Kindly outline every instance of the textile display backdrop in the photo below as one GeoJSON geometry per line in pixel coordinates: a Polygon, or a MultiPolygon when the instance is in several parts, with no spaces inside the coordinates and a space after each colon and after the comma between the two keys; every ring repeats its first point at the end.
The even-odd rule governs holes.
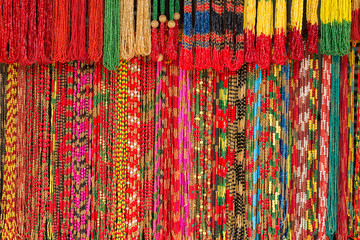
{"type": "Polygon", "coordinates": [[[360,0],[151,0],[0,0],[0,238],[6,240],[22,239],[59,240],[117,239],[174,240],[210,239],[223,240],[311,239],[332,240],[360,239],[360,74],[360,53],[357,45],[360,40],[360,0]]]}

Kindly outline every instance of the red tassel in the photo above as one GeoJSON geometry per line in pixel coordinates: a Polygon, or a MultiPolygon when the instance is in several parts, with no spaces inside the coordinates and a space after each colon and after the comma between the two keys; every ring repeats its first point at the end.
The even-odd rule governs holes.
{"type": "Polygon", "coordinates": [[[90,60],[96,62],[100,61],[101,57],[102,57],[103,47],[103,10],[104,6],[103,8],[104,1],[90,0],[89,3],[89,15],[88,40],[88,55],[90,60]]]}
{"type": "Polygon", "coordinates": [[[151,59],[155,62],[157,62],[159,57],[159,53],[158,38],[157,29],[158,28],[154,27],[152,29],[151,52],[151,59]]]}
{"type": "Polygon", "coordinates": [[[160,24],[159,41],[159,53],[163,55],[164,57],[165,51],[165,22],[161,22],[160,24]]]}
{"type": "Polygon", "coordinates": [[[36,48],[36,59],[37,63],[42,64],[43,64],[49,61],[48,60],[45,55],[45,18],[44,1],[40,1],[39,0],[37,13],[38,13],[37,17],[38,27],[38,35],[36,41],[37,41],[36,48]]]}
{"type": "Polygon", "coordinates": [[[44,9],[45,13],[45,30],[44,43],[45,55],[46,63],[48,64],[52,62],[52,53],[51,55],[52,49],[52,44],[54,31],[53,26],[53,19],[54,5],[53,7],[54,1],[52,0],[45,0],[46,2],[44,9]]]}
{"type": "MultiPolygon", "coordinates": [[[[234,71],[240,69],[244,62],[244,50],[237,50],[234,57],[234,50],[229,48],[228,46],[225,46],[225,48],[223,51],[225,65],[229,70],[234,71]]],[[[238,43],[244,40],[243,39],[241,36],[240,36],[235,37],[237,38],[236,40],[238,43]]]]}
{"type": "Polygon", "coordinates": [[[71,38],[69,48],[69,53],[68,51],[69,57],[67,57],[71,60],[85,60],[86,58],[86,5],[86,1],[84,0],[75,0],[72,5],[71,20],[72,18],[71,38]]]}
{"type": "Polygon", "coordinates": [[[360,15],[360,9],[357,9],[352,11],[351,34],[351,39],[359,41],[360,39],[360,34],[359,30],[360,26],[359,27],[360,15]]]}
{"type": "Polygon", "coordinates": [[[12,4],[12,9],[5,9],[6,11],[10,10],[10,20],[9,18],[10,26],[9,44],[8,55],[7,63],[9,64],[17,62],[20,54],[19,44],[20,30],[20,1],[13,1],[12,4]]]}
{"type": "Polygon", "coordinates": [[[300,31],[295,29],[291,29],[290,32],[290,43],[291,41],[290,48],[290,58],[293,60],[301,61],[304,57],[304,49],[301,32],[300,31]]]}
{"type": "Polygon", "coordinates": [[[271,37],[263,34],[262,34],[258,37],[257,38],[257,49],[256,47],[257,53],[257,64],[261,69],[265,69],[266,70],[270,68],[271,58],[271,37]]]}
{"type": "Polygon", "coordinates": [[[222,71],[224,68],[224,55],[223,50],[219,50],[214,47],[211,52],[212,64],[212,68],[217,71],[222,71]]]}
{"type": "Polygon", "coordinates": [[[186,70],[192,70],[193,68],[193,56],[192,41],[192,37],[189,37],[184,35],[183,38],[183,45],[186,44],[191,43],[189,44],[190,49],[185,48],[182,46],[180,54],[180,60],[179,64],[181,69],[186,70]]]}
{"type": "Polygon", "coordinates": [[[53,50],[53,61],[63,62],[63,63],[68,61],[68,52],[70,25],[69,13],[70,11],[70,0],[54,0],[54,29],[54,33],[53,50]]]}
{"type": "Polygon", "coordinates": [[[308,33],[307,46],[307,50],[311,53],[317,53],[318,51],[318,34],[319,28],[317,24],[312,24],[308,23],[307,25],[308,33]]]}
{"type": "Polygon", "coordinates": [[[30,0],[29,3],[29,13],[28,20],[27,41],[27,58],[28,64],[32,64],[36,62],[37,58],[37,47],[38,43],[37,34],[38,29],[37,22],[37,14],[36,16],[37,8],[37,1],[35,0],[30,0]]]}
{"type": "Polygon", "coordinates": [[[195,53],[194,68],[198,70],[202,70],[203,64],[202,47],[198,46],[197,46],[195,48],[195,53]]]}
{"type": "Polygon", "coordinates": [[[245,49],[245,61],[249,63],[252,63],[256,61],[256,57],[255,40],[255,34],[251,31],[250,31],[246,34],[245,49]]]}
{"type": "Polygon", "coordinates": [[[287,58],[286,51],[286,38],[285,34],[282,29],[279,33],[277,28],[275,31],[274,42],[274,49],[273,53],[272,58],[273,63],[280,65],[285,65],[286,63],[287,58]]]}
{"type": "Polygon", "coordinates": [[[7,8],[6,3],[7,2],[0,4],[0,27],[0,62],[4,63],[6,59],[6,49],[8,37],[8,24],[6,24],[7,20],[7,16],[8,15],[4,14],[7,8]]]}
{"type": "Polygon", "coordinates": [[[20,50],[19,57],[19,63],[22,65],[27,65],[30,63],[29,62],[27,58],[27,45],[28,25],[28,19],[29,13],[28,15],[29,9],[29,1],[27,0],[24,1],[23,0],[20,9],[20,15],[21,19],[20,26],[20,30],[19,49],[20,50]]]}
{"type": "Polygon", "coordinates": [[[169,34],[167,43],[166,48],[166,53],[170,60],[175,61],[177,58],[177,53],[175,44],[178,42],[175,39],[175,30],[176,32],[175,26],[171,28],[169,28],[169,34]]]}
{"type": "Polygon", "coordinates": [[[175,20],[175,34],[174,41],[175,51],[178,59],[178,55],[179,41],[179,21],[177,20],[175,20]]]}

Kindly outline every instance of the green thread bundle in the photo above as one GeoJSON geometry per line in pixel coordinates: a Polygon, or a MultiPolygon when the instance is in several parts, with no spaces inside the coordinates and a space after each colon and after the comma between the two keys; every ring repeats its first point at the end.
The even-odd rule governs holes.
{"type": "Polygon", "coordinates": [[[351,0],[322,0],[321,3],[320,15],[321,23],[321,34],[320,49],[322,54],[331,55],[342,56],[348,54],[350,50],[350,44],[351,22],[351,0]]]}
{"type": "Polygon", "coordinates": [[[339,115],[340,81],[340,56],[334,56],[333,58],[331,82],[331,93],[330,100],[331,104],[330,109],[330,125],[329,154],[329,181],[328,204],[328,208],[326,226],[326,233],[329,239],[333,239],[336,233],[338,218],[337,220],[338,212],[338,186],[339,164],[339,125],[340,119],[339,115]]]}
{"type": "Polygon", "coordinates": [[[120,21],[120,1],[116,0],[105,0],[104,21],[104,40],[103,59],[103,63],[106,68],[110,70],[116,70],[119,63],[119,55],[120,21]]]}

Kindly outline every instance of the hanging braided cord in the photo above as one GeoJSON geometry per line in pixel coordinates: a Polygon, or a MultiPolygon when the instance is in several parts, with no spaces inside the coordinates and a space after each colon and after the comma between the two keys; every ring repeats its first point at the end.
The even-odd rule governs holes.
{"type": "Polygon", "coordinates": [[[17,72],[18,76],[17,97],[17,127],[16,131],[18,136],[16,139],[16,169],[15,167],[16,175],[16,187],[15,203],[16,207],[15,214],[17,230],[17,234],[22,238],[24,237],[25,211],[26,211],[25,204],[25,168],[26,170],[25,162],[26,154],[25,143],[26,137],[25,133],[26,123],[25,101],[26,81],[26,66],[19,66],[17,72]]]}
{"type": "Polygon", "coordinates": [[[119,66],[119,70],[118,77],[116,85],[116,102],[115,104],[117,113],[116,116],[116,143],[115,157],[114,184],[115,189],[114,196],[114,208],[115,212],[114,217],[114,239],[123,239],[127,236],[125,231],[126,227],[126,220],[125,216],[126,212],[126,208],[125,204],[126,196],[127,185],[126,181],[127,171],[126,165],[128,156],[127,148],[128,146],[127,141],[128,127],[127,122],[128,124],[127,103],[128,80],[127,76],[128,72],[127,61],[121,61],[119,66]]]}
{"type": "Polygon", "coordinates": [[[128,199],[126,203],[128,209],[127,212],[127,217],[128,238],[133,239],[138,239],[139,233],[139,198],[140,174],[139,170],[140,153],[140,108],[139,110],[140,102],[140,81],[139,77],[141,67],[137,58],[133,58],[130,62],[131,75],[129,80],[128,91],[128,110],[127,108],[128,116],[128,134],[129,156],[128,165],[130,169],[129,169],[127,177],[128,181],[127,191],[128,195],[128,199]]]}
{"type": "Polygon", "coordinates": [[[87,35],[88,43],[88,48],[87,52],[90,60],[95,62],[99,62],[103,54],[104,28],[104,1],[89,0],[88,3],[88,20],[89,18],[87,35]]]}
{"type": "Polygon", "coordinates": [[[120,6],[121,17],[120,24],[122,26],[120,29],[120,38],[119,42],[120,46],[119,48],[120,54],[120,58],[125,60],[129,60],[133,58],[135,54],[135,31],[134,26],[135,28],[134,17],[134,0],[123,0],[125,1],[121,1],[120,6]]]}
{"type": "Polygon", "coordinates": [[[88,229],[89,227],[89,216],[88,201],[84,193],[89,192],[89,186],[87,186],[89,181],[88,177],[89,171],[88,153],[89,149],[88,142],[89,135],[88,128],[88,115],[89,101],[88,97],[89,83],[89,76],[85,64],[80,62],[75,65],[74,71],[74,75],[76,82],[73,93],[75,101],[73,107],[74,107],[75,119],[73,127],[73,140],[75,144],[73,147],[73,174],[72,187],[73,191],[72,195],[72,209],[73,229],[71,233],[70,238],[74,239],[79,238],[86,238],[89,233],[88,229]]]}
{"type": "MultiPolygon", "coordinates": [[[[179,65],[181,69],[187,70],[191,70],[193,67],[193,43],[194,39],[193,35],[192,14],[192,0],[185,0],[184,3],[184,27],[183,31],[181,48],[180,55],[179,65]]],[[[152,43],[152,47],[153,45],[155,43],[152,43]]],[[[154,32],[154,27],[153,30],[154,32]]]]}
{"type": "Polygon", "coordinates": [[[308,33],[307,44],[307,50],[311,53],[317,53],[318,45],[318,33],[319,29],[318,22],[318,0],[313,0],[315,1],[307,1],[306,9],[307,29],[308,33]]]}
{"type": "MultiPolygon", "coordinates": [[[[0,158],[0,198],[1,200],[3,195],[4,179],[4,166],[6,154],[6,118],[7,114],[6,97],[6,93],[7,71],[7,65],[3,64],[0,64],[0,92],[1,96],[0,101],[0,109],[1,113],[0,118],[0,158]]],[[[0,226],[0,233],[1,235],[2,231],[3,226],[0,226]]],[[[27,194],[26,190],[24,194],[27,194]]],[[[26,216],[25,214],[25,218],[26,220],[26,216]]],[[[24,230],[27,231],[27,229],[24,230]]],[[[27,113],[28,115],[28,110],[27,113]]]]}
{"type": "Polygon", "coordinates": [[[56,0],[54,3],[54,32],[55,32],[53,40],[52,59],[53,61],[66,62],[68,59],[68,47],[70,39],[70,0],[60,1],[62,0],[56,0]]]}
{"type": "Polygon", "coordinates": [[[246,83],[245,114],[245,118],[246,120],[245,127],[245,184],[246,188],[245,193],[245,225],[246,237],[251,239],[252,233],[252,226],[248,225],[251,224],[252,211],[250,202],[252,199],[253,194],[252,189],[253,191],[252,184],[253,186],[252,175],[253,167],[251,157],[253,154],[253,147],[252,143],[253,131],[254,131],[253,126],[255,118],[253,116],[252,110],[253,110],[252,106],[255,99],[254,90],[253,86],[254,82],[251,77],[252,77],[252,64],[247,64],[246,69],[246,83]]]}
{"type": "Polygon", "coordinates": [[[216,196],[215,209],[215,233],[217,239],[226,239],[227,235],[226,234],[226,185],[227,177],[226,179],[227,167],[227,130],[226,132],[227,127],[228,99],[228,88],[229,74],[227,70],[222,73],[217,73],[217,85],[216,104],[216,122],[217,122],[215,130],[215,151],[216,161],[215,192],[216,196]]]}
{"type": "Polygon", "coordinates": [[[268,69],[270,68],[272,49],[273,24],[273,0],[259,0],[258,3],[257,15],[256,40],[256,44],[257,58],[256,62],[258,66],[262,69],[268,69]]]}
{"type": "Polygon", "coordinates": [[[140,1],[137,1],[137,10],[136,27],[136,31],[135,50],[137,55],[146,56],[148,56],[151,52],[151,29],[150,31],[151,26],[149,21],[150,19],[150,7],[151,1],[149,0],[144,0],[140,1]]]}
{"type": "Polygon", "coordinates": [[[347,196],[347,186],[348,152],[349,137],[348,134],[348,99],[349,85],[348,79],[349,77],[348,72],[349,66],[348,55],[344,55],[346,56],[341,57],[340,76],[340,97],[339,110],[340,114],[339,131],[339,141],[344,144],[339,144],[339,161],[338,194],[339,198],[338,213],[338,224],[336,232],[336,238],[346,240],[348,237],[347,209],[346,194],[347,196]]]}
{"type": "Polygon", "coordinates": [[[200,101],[206,102],[204,106],[204,112],[205,110],[204,119],[204,156],[204,179],[203,183],[204,189],[203,188],[204,199],[203,197],[204,203],[203,209],[206,213],[203,213],[204,218],[203,223],[203,231],[205,239],[211,239],[211,234],[212,224],[211,219],[213,207],[213,199],[211,195],[212,193],[212,180],[213,158],[212,138],[213,128],[213,115],[212,115],[214,104],[214,90],[213,86],[214,82],[214,74],[211,70],[207,70],[209,71],[204,72],[204,89],[205,93],[202,97],[207,98],[200,101]]]}
{"type": "Polygon", "coordinates": [[[353,0],[355,1],[351,1],[351,19],[352,17],[351,26],[351,40],[354,41],[359,41],[360,39],[360,28],[359,24],[360,18],[360,1],[358,0],[353,0]]]}
{"type": "Polygon", "coordinates": [[[245,215],[246,195],[245,173],[246,155],[245,143],[246,123],[246,71],[247,67],[245,63],[237,72],[238,79],[237,80],[237,94],[235,102],[236,108],[236,122],[237,126],[235,136],[235,161],[234,165],[235,173],[236,188],[234,200],[235,222],[235,226],[233,238],[238,239],[246,239],[245,215]]]}
{"type": "Polygon", "coordinates": [[[16,140],[16,128],[17,106],[16,108],[17,100],[17,65],[9,65],[8,70],[8,76],[6,86],[6,102],[7,108],[6,115],[5,138],[6,138],[4,167],[3,180],[4,181],[2,198],[1,211],[1,218],[3,226],[2,231],[2,239],[10,240],[11,239],[15,239],[17,235],[16,231],[15,208],[15,186],[16,172],[15,174],[16,156],[15,148],[16,140]]]}
{"type": "Polygon", "coordinates": [[[291,137],[291,171],[290,182],[289,205],[290,237],[296,239],[297,234],[296,227],[297,227],[296,223],[297,206],[296,195],[298,191],[298,188],[296,180],[297,178],[297,171],[299,166],[298,161],[298,144],[297,144],[299,136],[298,135],[299,130],[298,127],[299,122],[299,118],[298,92],[299,75],[300,67],[300,61],[291,61],[290,86],[290,118],[292,119],[291,124],[291,137]]]}
{"type": "Polygon", "coordinates": [[[195,41],[195,53],[194,67],[198,70],[207,69],[211,67],[210,38],[210,0],[197,0],[196,2],[195,25],[194,29],[195,41]]]}
{"type": "Polygon", "coordinates": [[[115,70],[119,63],[119,51],[120,29],[119,31],[120,23],[120,2],[116,0],[105,0],[104,15],[104,40],[103,59],[103,63],[106,68],[110,70],[115,70]]]}
{"type": "Polygon", "coordinates": [[[307,190],[308,192],[307,185],[309,181],[309,167],[308,158],[309,144],[308,144],[310,135],[309,132],[309,127],[311,123],[309,118],[310,110],[310,56],[308,53],[301,63],[300,68],[299,82],[298,89],[298,104],[299,108],[298,117],[299,121],[298,142],[298,146],[299,152],[298,161],[299,159],[298,165],[296,183],[297,190],[296,195],[296,200],[297,210],[296,214],[295,223],[296,235],[297,239],[304,239],[308,234],[310,227],[302,223],[307,221],[307,203],[308,201],[307,190]]]}
{"type": "Polygon", "coordinates": [[[328,206],[326,228],[326,233],[330,240],[332,239],[336,232],[337,228],[338,206],[338,183],[339,161],[339,148],[338,144],[339,138],[339,124],[340,120],[339,115],[339,106],[340,102],[339,98],[340,92],[340,56],[334,56],[332,60],[331,83],[331,95],[330,100],[331,104],[330,109],[330,122],[329,145],[329,177],[328,206]]]}
{"type": "Polygon", "coordinates": [[[349,55],[349,66],[350,64],[349,71],[350,69],[349,78],[348,110],[349,122],[348,120],[349,136],[348,161],[347,176],[347,196],[346,200],[347,204],[348,230],[348,235],[354,237],[355,229],[354,222],[355,224],[354,205],[354,177],[355,157],[356,147],[354,146],[355,142],[355,100],[354,96],[355,92],[355,50],[353,47],[349,55]]]}
{"type": "Polygon", "coordinates": [[[71,0],[71,26],[70,39],[68,53],[68,60],[79,60],[83,61],[87,58],[86,43],[86,21],[87,21],[86,17],[87,1],[83,0],[71,0]]]}
{"type": "Polygon", "coordinates": [[[319,239],[327,239],[326,233],[325,231],[326,227],[326,223],[328,195],[328,188],[329,170],[328,166],[329,158],[329,134],[330,104],[330,100],[331,72],[332,68],[331,63],[331,57],[324,55],[323,60],[322,68],[321,105],[321,115],[320,144],[319,173],[319,192],[318,221],[319,219],[318,235],[319,239]]]}
{"type": "Polygon", "coordinates": [[[227,179],[226,186],[226,216],[227,220],[226,225],[227,236],[231,238],[235,235],[235,214],[234,201],[236,190],[236,183],[235,160],[236,134],[237,133],[236,110],[236,101],[238,94],[238,76],[235,72],[229,71],[229,75],[228,84],[229,84],[228,91],[228,121],[227,134],[228,132],[227,141],[227,171],[226,175],[227,179]]]}
{"type": "Polygon", "coordinates": [[[255,39],[255,34],[256,12],[256,0],[245,0],[244,5],[244,21],[245,43],[245,61],[249,63],[252,63],[256,61],[255,39]]]}
{"type": "Polygon", "coordinates": [[[283,65],[287,64],[286,63],[287,58],[286,49],[286,44],[287,22],[287,1],[285,0],[278,0],[280,1],[276,1],[275,12],[274,36],[274,48],[272,58],[272,62],[276,64],[283,65]]]}
{"type": "MultiPolygon", "coordinates": [[[[360,228],[360,93],[358,90],[356,97],[356,119],[355,140],[355,154],[354,185],[354,213],[355,217],[354,228],[354,237],[358,237],[359,236],[360,228]]],[[[359,69],[360,63],[359,52],[357,52],[357,69],[359,69]]],[[[360,75],[358,75],[358,77],[357,81],[359,82],[360,75]]]]}
{"type": "Polygon", "coordinates": [[[168,209],[171,209],[171,214],[168,213],[168,221],[170,225],[170,229],[168,229],[168,234],[171,238],[175,238],[177,232],[179,234],[179,225],[178,225],[180,218],[180,178],[177,176],[180,176],[179,155],[174,150],[179,148],[178,143],[179,143],[178,139],[179,133],[178,116],[179,118],[178,111],[179,107],[178,102],[179,93],[178,89],[179,83],[178,77],[179,75],[179,71],[178,66],[174,64],[170,64],[169,69],[169,96],[170,104],[169,102],[170,109],[169,113],[170,117],[170,129],[169,134],[171,146],[169,146],[169,162],[168,167],[170,187],[169,194],[168,209]]]}
{"type": "Polygon", "coordinates": [[[257,230],[259,237],[264,237],[268,235],[269,227],[267,223],[269,211],[269,173],[270,163],[269,154],[272,149],[270,135],[270,107],[270,71],[264,70],[260,70],[261,80],[260,86],[261,96],[260,119],[261,133],[262,133],[259,137],[259,145],[260,149],[259,164],[258,172],[260,179],[259,184],[257,190],[258,194],[258,204],[259,208],[257,210],[260,220],[258,224],[257,230]]]}
{"type": "Polygon", "coordinates": [[[224,10],[225,4],[224,0],[216,0],[211,2],[211,6],[210,27],[211,31],[210,35],[211,39],[210,45],[211,49],[212,63],[211,67],[215,70],[218,71],[222,71],[224,67],[223,50],[224,50],[225,38],[223,34],[224,32],[224,10]]]}
{"type": "Polygon", "coordinates": [[[224,55],[225,66],[233,71],[239,70],[242,65],[244,61],[244,33],[243,29],[244,23],[244,0],[230,0],[226,2],[224,17],[226,22],[224,27],[225,29],[225,44],[223,53],[224,55]]]}
{"type": "Polygon", "coordinates": [[[307,208],[308,236],[312,237],[316,235],[318,230],[318,220],[317,216],[318,208],[318,202],[317,198],[318,194],[318,190],[317,186],[319,173],[318,164],[318,119],[318,90],[319,72],[317,55],[310,55],[310,92],[310,96],[309,135],[308,158],[308,171],[307,194],[307,200],[310,204],[307,208]]]}
{"type": "Polygon", "coordinates": [[[162,62],[157,62],[156,82],[155,113],[155,144],[154,157],[155,155],[154,162],[154,192],[153,197],[154,201],[153,206],[153,215],[152,238],[158,239],[162,228],[160,224],[162,219],[161,204],[161,189],[160,182],[163,177],[162,164],[162,147],[161,143],[162,139],[162,106],[162,85],[163,79],[166,74],[163,69],[162,62]]]}
{"type": "Polygon", "coordinates": [[[289,188],[289,184],[291,171],[290,156],[290,144],[289,140],[291,136],[290,126],[289,103],[289,87],[290,83],[289,74],[289,63],[281,68],[281,119],[281,130],[280,149],[281,159],[280,180],[280,184],[281,188],[280,193],[281,221],[279,226],[280,230],[281,237],[284,238],[289,236],[289,231],[288,226],[289,220],[288,216],[289,208],[289,200],[288,198],[290,189],[289,188]]]}
{"type": "Polygon", "coordinates": [[[303,59],[304,55],[303,43],[302,36],[303,12],[304,0],[294,0],[293,2],[292,0],[291,10],[291,14],[290,35],[290,43],[291,41],[289,57],[293,60],[301,61],[303,59]]]}
{"type": "Polygon", "coordinates": [[[144,78],[147,80],[142,82],[146,85],[141,89],[143,90],[142,95],[146,95],[146,100],[145,104],[142,108],[146,111],[146,126],[145,151],[145,160],[144,164],[145,172],[145,194],[145,212],[144,235],[145,239],[150,239],[152,230],[152,214],[153,208],[152,204],[153,182],[153,164],[152,160],[154,155],[154,143],[155,135],[154,137],[155,111],[155,76],[155,63],[150,59],[152,58],[147,58],[146,63],[146,70],[144,78]]]}
{"type": "Polygon", "coordinates": [[[280,235],[281,204],[281,199],[277,196],[280,196],[282,191],[281,186],[281,157],[280,143],[281,133],[281,93],[280,89],[282,82],[282,70],[281,66],[271,66],[270,83],[270,120],[270,130],[271,150],[269,153],[268,157],[270,161],[268,180],[269,182],[269,214],[272,218],[271,225],[267,227],[269,227],[269,235],[275,238],[280,235]]]}

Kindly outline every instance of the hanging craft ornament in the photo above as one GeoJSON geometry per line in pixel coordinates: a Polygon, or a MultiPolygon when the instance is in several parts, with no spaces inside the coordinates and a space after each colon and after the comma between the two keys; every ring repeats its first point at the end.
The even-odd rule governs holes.
{"type": "Polygon", "coordinates": [[[116,68],[119,64],[119,43],[120,35],[119,37],[120,29],[119,31],[120,19],[120,2],[116,0],[105,0],[104,19],[104,41],[103,60],[103,64],[107,69],[112,70],[116,70],[116,68]]]}
{"type": "Polygon", "coordinates": [[[256,11],[256,0],[245,0],[244,13],[244,20],[245,42],[245,61],[249,63],[255,62],[256,60],[255,39],[255,33],[256,11]]]}
{"type": "Polygon", "coordinates": [[[158,0],[154,0],[153,2],[152,13],[152,20],[151,25],[152,29],[151,44],[151,57],[153,61],[162,61],[163,59],[163,55],[160,54],[159,41],[158,37],[158,33],[157,29],[159,25],[159,23],[157,19],[158,17],[158,0]]]}
{"type": "Polygon", "coordinates": [[[354,185],[354,179],[355,155],[356,151],[355,142],[355,113],[356,109],[355,104],[355,48],[353,47],[349,55],[349,86],[348,105],[348,109],[349,119],[348,123],[349,133],[348,156],[348,165],[347,188],[347,196],[346,200],[347,204],[348,231],[348,235],[354,237],[355,230],[354,225],[355,221],[354,208],[354,197],[355,199],[354,190],[355,192],[354,185]]]}
{"type": "Polygon", "coordinates": [[[348,54],[350,50],[350,44],[351,22],[351,0],[325,0],[321,2],[320,16],[321,22],[321,34],[320,49],[322,54],[333,55],[337,55],[342,56],[348,54]]]}
{"type": "Polygon", "coordinates": [[[150,22],[150,7],[151,1],[149,0],[141,0],[137,1],[137,9],[136,16],[137,14],[136,23],[136,34],[135,51],[137,55],[146,56],[148,56],[151,52],[151,29],[150,31],[151,26],[149,20],[150,22]]]}
{"type": "Polygon", "coordinates": [[[158,38],[159,44],[159,52],[162,56],[164,60],[165,54],[165,26],[167,19],[166,15],[165,14],[165,0],[160,0],[160,13],[161,15],[159,17],[160,24],[159,39],[158,38]]]}
{"type": "Polygon", "coordinates": [[[303,43],[302,39],[302,35],[303,13],[303,9],[304,3],[303,5],[304,0],[294,0],[295,1],[292,1],[291,10],[291,14],[290,35],[290,52],[289,57],[293,60],[301,61],[303,59],[304,55],[303,43]]]}
{"type": "MultiPolygon", "coordinates": [[[[356,145],[355,152],[356,150],[355,157],[355,164],[354,169],[355,167],[354,176],[354,217],[355,215],[354,224],[354,237],[359,237],[360,229],[360,101],[357,101],[356,108],[356,120],[355,141],[356,145]]],[[[360,56],[358,51],[357,53],[357,67],[359,67],[360,65],[360,56]]],[[[360,99],[360,91],[358,91],[357,94],[357,99],[360,99]]],[[[358,78],[357,80],[359,83],[360,79],[360,75],[358,75],[358,78]]]]}
{"type": "Polygon", "coordinates": [[[128,118],[127,109],[128,87],[127,89],[128,82],[128,78],[127,76],[128,72],[127,61],[121,61],[119,65],[119,69],[118,78],[116,84],[116,100],[115,104],[116,108],[116,129],[115,127],[116,135],[115,137],[117,142],[116,146],[114,162],[115,167],[114,180],[114,194],[115,192],[114,201],[114,207],[115,211],[114,218],[114,233],[117,238],[122,239],[126,239],[126,208],[125,204],[127,188],[127,184],[126,180],[127,176],[127,167],[126,167],[128,156],[128,141],[127,137],[128,133],[128,127],[127,123],[128,118]]]}
{"type": "Polygon", "coordinates": [[[210,27],[209,23],[210,17],[210,0],[197,0],[195,18],[195,27],[194,31],[195,39],[195,58],[194,67],[199,70],[211,68],[211,63],[210,40],[210,27]]]}
{"type": "Polygon", "coordinates": [[[134,0],[123,0],[125,1],[121,1],[120,5],[121,19],[120,26],[121,24],[120,33],[120,48],[119,46],[120,54],[120,58],[125,60],[129,60],[133,58],[135,54],[135,33],[134,26],[135,28],[134,17],[134,0]]]}
{"type": "Polygon", "coordinates": [[[275,16],[275,20],[274,41],[274,47],[272,55],[272,59],[273,63],[281,65],[285,65],[287,60],[286,47],[287,22],[287,1],[285,0],[278,0],[277,2],[276,0],[275,16]]]}
{"type": "Polygon", "coordinates": [[[281,95],[281,128],[282,128],[280,144],[281,162],[280,180],[281,184],[281,198],[280,203],[281,211],[280,233],[281,238],[285,238],[289,237],[289,206],[289,196],[290,189],[289,185],[290,181],[291,167],[290,160],[291,162],[290,154],[291,144],[290,139],[291,141],[290,120],[290,103],[289,99],[290,81],[290,76],[289,72],[290,64],[288,63],[282,67],[281,95]]]}
{"type": "Polygon", "coordinates": [[[104,1],[89,0],[88,5],[88,19],[89,19],[87,35],[88,43],[88,56],[91,61],[97,62],[101,59],[103,52],[103,35],[104,29],[103,31],[104,23],[104,1]]]}
{"type": "Polygon", "coordinates": [[[273,26],[273,0],[258,0],[257,21],[257,29],[256,27],[257,35],[256,41],[257,59],[257,64],[260,68],[265,69],[270,69],[271,57],[272,44],[273,26]]]}
{"type": "Polygon", "coordinates": [[[178,0],[171,0],[169,4],[170,20],[169,18],[168,25],[167,23],[169,29],[168,32],[169,33],[166,46],[166,53],[169,59],[173,60],[171,61],[176,61],[178,56],[178,51],[177,53],[178,45],[178,21],[180,18],[179,7],[180,9],[178,0]]]}
{"type": "Polygon", "coordinates": [[[86,16],[87,2],[84,0],[71,0],[71,25],[70,40],[68,52],[68,60],[72,61],[73,60],[82,60],[82,61],[86,60],[86,20],[87,22],[86,16]]]}
{"type": "Polygon", "coordinates": [[[330,104],[330,99],[331,71],[331,57],[324,54],[322,67],[321,104],[321,114],[320,145],[323,147],[320,147],[319,170],[319,198],[318,217],[319,221],[318,232],[318,239],[327,239],[326,232],[326,224],[328,191],[329,167],[328,169],[329,155],[329,134],[330,104]]]}
{"type": "Polygon", "coordinates": [[[68,48],[70,37],[69,32],[70,34],[70,0],[64,0],[66,1],[59,0],[54,1],[54,32],[57,34],[54,34],[53,47],[53,51],[52,55],[53,61],[66,62],[68,59],[68,48]]]}
{"type": "Polygon", "coordinates": [[[340,93],[340,56],[334,56],[332,60],[331,79],[331,95],[330,100],[331,104],[330,109],[330,122],[329,145],[329,170],[328,199],[327,203],[328,208],[326,222],[326,234],[329,239],[333,239],[336,234],[337,229],[338,209],[338,194],[339,160],[339,125],[340,119],[339,115],[340,93]]]}
{"type": "Polygon", "coordinates": [[[212,8],[211,17],[211,39],[210,43],[211,49],[212,68],[217,71],[222,71],[224,67],[223,55],[224,45],[225,36],[224,35],[224,13],[225,1],[223,0],[215,0],[211,2],[211,10],[212,8]]]}
{"type": "Polygon", "coordinates": [[[128,92],[127,106],[128,118],[128,146],[129,156],[127,164],[128,169],[127,176],[127,197],[126,201],[127,211],[126,216],[128,235],[131,239],[139,239],[139,228],[140,220],[139,222],[140,192],[140,173],[139,171],[140,167],[139,163],[140,159],[140,113],[139,108],[140,104],[140,78],[139,80],[140,66],[137,58],[132,58],[129,64],[131,72],[129,77],[128,92]]]}
{"type": "MultiPolygon", "coordinates": [[[[184,70],[191,70],[193,67],[193,34],[192,13],[192,0],[185,0],[184,3],[184,28],[183,32],[181,48],[179,64],[180,68],[184,70]]],[[[156,0],[154,0],[155,3],[156,0]]]]}
{"type": "Polygon", "coordinates": [[[339,142],[343,143],[339,145],[339,181],[338,186],[339,192],[338,219],[337,217],[338,225],[336,235],[336,239],[342,240],[346,240],[348,238],[347,203],[347,190],[348,160],[349,133],[348,124],[348,99],[349,89],[348,72],[349,66],[348,55],[344,55],[346,56],[341,57],[340,88],[340,119],[339,142]]]}
{"type": "Polygon", "coordinates": [[[352,18],[351,25],[351,40],[354,41],[360,41],[360,0],[353,0],[352,3],[351,10],[352,10],[351,14],[352,18]]]}
{"type": "Polygon", "coordinates": [[[224,62],[226,67],[232,71],[238,70],[242,65],[244,61],[244,34],[243,30],[244,20],[244,0],[230,0],[226,2],[225,17],[225,47],[223,52],[224,56],[224,62]]]}
{"type": "Polygon", "coordinates": [[[311,53],[317,53],[318,45],[318,33],[319,29],[318,22],[318,0],[315,0],[311,1],[307,1],[306,9],[307,29],[308,34],[307,45],[307,50],[311,53]]]}
{"type": "Polygon", "coordinates": [[[307,211],[306,218],[307,216],[308,227],[307,236],[311,238],[317,233],[318,229],[318,218],[317,214],[318,210],[318,200],[317,196],[318,188],[317,186],[319,173],[318,168],[318,116],[319,113],[318,108],[318,93],[319,71],[318,57],[317,54],[310,54],[310,60],[309,89],[310,93],[309,106],[310,111],[309,118],[309,129],[308,160],[308,181],[311,185],[307,189],[307,201],[311,203],[310,206],[307,206],[307,211]]]}
{"type": "Polygon", "coordinates": [[[15,203],[15,193],[16,185],[15,187],[16,174],[15,170],[16,164],[16,141],[17,137],[16,132],[17,102],[17,65],[10,65],[8,68],[8,76],[6,86],[6,117],[5,134],[6,142],[5,149],[6,153],[4,161],[3,176],[3,181],[4,181],[1,206],[1,212],[2,230],[1,235],[2,239],[16,239],[17,234],[16,230],[17,228],[15,218],[15,212],[16,208],[15,203]]]}

